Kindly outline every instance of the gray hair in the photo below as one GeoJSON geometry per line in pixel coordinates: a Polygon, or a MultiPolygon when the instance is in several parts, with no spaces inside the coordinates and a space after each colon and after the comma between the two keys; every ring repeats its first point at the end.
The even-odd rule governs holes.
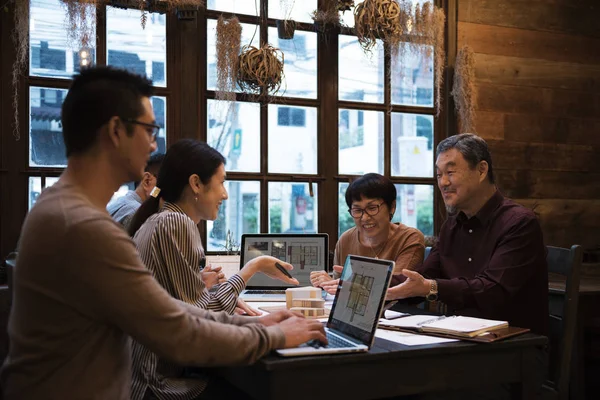
{"type": "Polygon", "coordinates": [[[481,161],[486,161],[488,165],[488,178],[490,183],[494,184],[495,180],[492,163],[492,158],[485,140],[476,135],[468,133],[463,133],[446,138],[439,143],[436,149],[436,155],[438,156],[442,153],[454,148],[461,153],[472,169],[476,167],[481,161]]]}

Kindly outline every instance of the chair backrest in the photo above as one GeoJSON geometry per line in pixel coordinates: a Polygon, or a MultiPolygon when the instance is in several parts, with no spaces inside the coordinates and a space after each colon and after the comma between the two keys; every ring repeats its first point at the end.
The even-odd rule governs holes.
{"type": "Polygon", "coordinates": [[[430,246],[426,246],[428,247],[425,247],[424,257],[424,261],[428,257],[431,251],[431,247],[430,246]]]}
{"type": "Polygon", "coordinates": [[[577,316],[579,293],[580,273],[583,251],[580,245],[573,245],[570,249],[547,246],[547,256],[548,272],[561,275],[566,281],[564,295],[549,294],[550,342],[550,378],[560,400],[568,398],[570,376],[577,322],[577,316]]]}

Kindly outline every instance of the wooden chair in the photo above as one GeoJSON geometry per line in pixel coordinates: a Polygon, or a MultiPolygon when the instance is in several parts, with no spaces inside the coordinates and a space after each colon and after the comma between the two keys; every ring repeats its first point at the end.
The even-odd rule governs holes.
{"type": "Polygon", "coordinates": [[[544,387],[544,398],[565,400],[569,398],[569,383],[571,377],[577,325],[577,317],[580,279],[580,273],[583,251],[580,245],[573,245],[570,249],[547,246],[547,260],[549,273],[560,275],[566,283],[564,292],[560,291],[549,291],[549,333],[550,349],[549,372],[548,379],[544,387]]]}

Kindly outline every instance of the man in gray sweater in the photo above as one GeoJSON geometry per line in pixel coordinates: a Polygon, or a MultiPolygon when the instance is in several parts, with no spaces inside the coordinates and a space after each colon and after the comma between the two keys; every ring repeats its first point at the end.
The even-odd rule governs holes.
{"type": "Polygon", "coordinates": [[[10,349],[0,374],[5,399],[128,399],[130,391],[130,336],[161,356],[184,365],[217,366],[251,363],[272,349],[296,346],[313,338],[326,342],[321,323],[300,318],[288,312],[253,318],[210,312],[176,301],[156,282],[140,260],[132,241],[125,232],[107,213],[106,206],[115,190],[125,182],[140,179],[150,154],[156,148],[155,135],[158,129],[149,98],[152,94],[151,83],[146,79],[122,70],[100,67],[83,70],[74,80],[62,108],[63,135],[68,157],[68,166],[58,182],[42,194],[23,225],[14,280],[14,299],[9,324],[10,349]]]}

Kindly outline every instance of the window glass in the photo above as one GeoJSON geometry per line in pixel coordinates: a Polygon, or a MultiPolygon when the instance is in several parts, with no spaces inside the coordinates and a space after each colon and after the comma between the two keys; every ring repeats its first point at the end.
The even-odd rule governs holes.
{"type": "MultiPolygon", "coordinates": [[[[207,21],[207,90],[215,90],[217,82],[217,75],[216,42],[216,32],[217,20],[209,19],[207,21]]],[[[246,24],[242,23],[241,43],[240,48],[251,43],[256,47],[260,47],[260,33],[257,25],[251,24],[246,24]]],[[[241,91],[238,86],[236,88],[237,93],[241,91]]]]}
{"type": "Polygon", "coordinates": [[[408,226],[418,229],[425,235],[433,236],[433,205],[434,189],[433,185],[396,184],[397,193],[396,204],[396,211],[391,222],[400,222],[408,226]]]}
{"type": "Polygon", "coordinates": [[[304,0],[300,1],[292,0],[268,0],[268,8],[269,18],[280,19],[291,19],[300,22],[305,22],[312,23],[313,21],[311,17],[312,12],[317,9],[317,0],[304,0]]]}
{"type": "Polygon", "coordinates": [[[166,153],[167,148],[166,123],[166,118],[167,112],[166,101],[167,103],[166,97],[155,96],[151,98],[151,100],[156,119],[156,124],[160,126],[161,128],[156,138],[157,144],[157,149],[154,153],[166,153]]]}
{"type": "Polygon", "coordinates": [[[144,29],[140,23],[141,10],[125,9],[107,7],[106,25],[107,33],[107,61],[108,65],[124,68],[130,71],[146,76],[152,80],[154,86],[166,87],[166,14],[152,13],[147,13],[147,21],[144,29]]]}
{"type": "Polygon", "coordinates": [[[218,150],[226,159],[226,171],[260,172],[261,141],[260,136],[260,105],[257,103],[217,101],[208,99],[207,104],[208,117],[207,136],[208,144],[218,150]]]}
{"type": "Polygon", "coordinates": [[[59,177],[45,177],[45,185],[42,189],[42,177],[29,177],[28,192],[28,209],[31,210],[40,194],[41,194],[42,190],[51,186],[58,181],[59,177]]]}
{"type": "Polygon", "coordinates": [[[259,15],[260,7],[260,0],[206,0],[206,6],[208,10],[216,10],[239,14],[255,15],[259,15]]]}
{"type": "Polygon", "coordinates": [[[391,79],[391,91],[392,103],[397,104],[433,107],[433,57],[432,52],[429,59],[420,52],[415,53],[410,51],[409,46],[403,45],[403,52],[399,52],[393,60],[391,79]]]}
{"type": "Polygon", "coordinates": [[[238,251],[241,240],[242,233],[256,233],[260,232],[260,182],[256,181],[226,181],[225,184],[228,194],[228,199],[222,203],[219,209],[218,218],[214,221],[207,221],[207,251],[238,251]]]}
{"type": "Polygon", "coordinates": [[[372,172],[383,173],[384,157],[384,125],[383,112],[357,110],[339,109],[339,173],[344,174],[361,175],[365,173],[372,172]]]}
{"type": "Polygon", "coordinates": [[[277,28],[269,28],[268,33],[269,43],[273,46],[281,49],[284,54],[284,78],[280,90],[277,94],[292,97],[317,98],[317,34],[313,32],[308,32],[296,30],[293,39],[286,40],[278,39],[277,28]]]}
{"type": "MultiPolygon", "coordinates": [[[[58,0],[30,0],[30,75],[61,78],[69,78],[80,70],[80,50],[88,51],[90,60],[95,60],[95,41],[90,43],[91,49],[80,49],[76,43],[69,43],[66,29],[67,17],[64,5],[58,0]]],[[[95,21],[89,26],[95,29],[95,21]]],[[[91,34],[95,37],[95,30],[91,34]]]]}
{"type": "Polygon", "coordinates": [[[392,149],[391,154],[391,159],[392,175],[396,176],[413,177],[433,177],[434,141],[434,125],[433,116],[429,115],[421,115],[402,113],[391,113],[391,124],[392,136],[391,145],[392,149]]]}
{"type": "Polygon", "coordinates": [[[318,213],[317,183],[313,183],[313,196],[310,196],[309,184],[300,182],[270,182],[268,186],[269,206],[269,233],[314,233],[318,231],[317,217],[318,213]]]}
{"type": "Polygon", "coordinates": [[[384,99],[384,53],[382,42],[378,40],[370,55],[364,53],[355,36],[339,35],[339,99],[341,100],[382,103],[384,99]]]}
{"type": "Polygon", "coordinates": [[[290,173],[317,174],[317,109],[313,107],[295,107],[270,104],[268,108],[268,118],[269,122],[268,131],[268,171],[272,173],[290,173]]]}
{"type": "Polygon", "coordinates": [[[60,89],[54,89],[38,87],[30,87],[30,115],[29,166],[38,166],[66,167],[66,154],[62,131],[61,116],[61,107],[68,90],[60,89]]]}

